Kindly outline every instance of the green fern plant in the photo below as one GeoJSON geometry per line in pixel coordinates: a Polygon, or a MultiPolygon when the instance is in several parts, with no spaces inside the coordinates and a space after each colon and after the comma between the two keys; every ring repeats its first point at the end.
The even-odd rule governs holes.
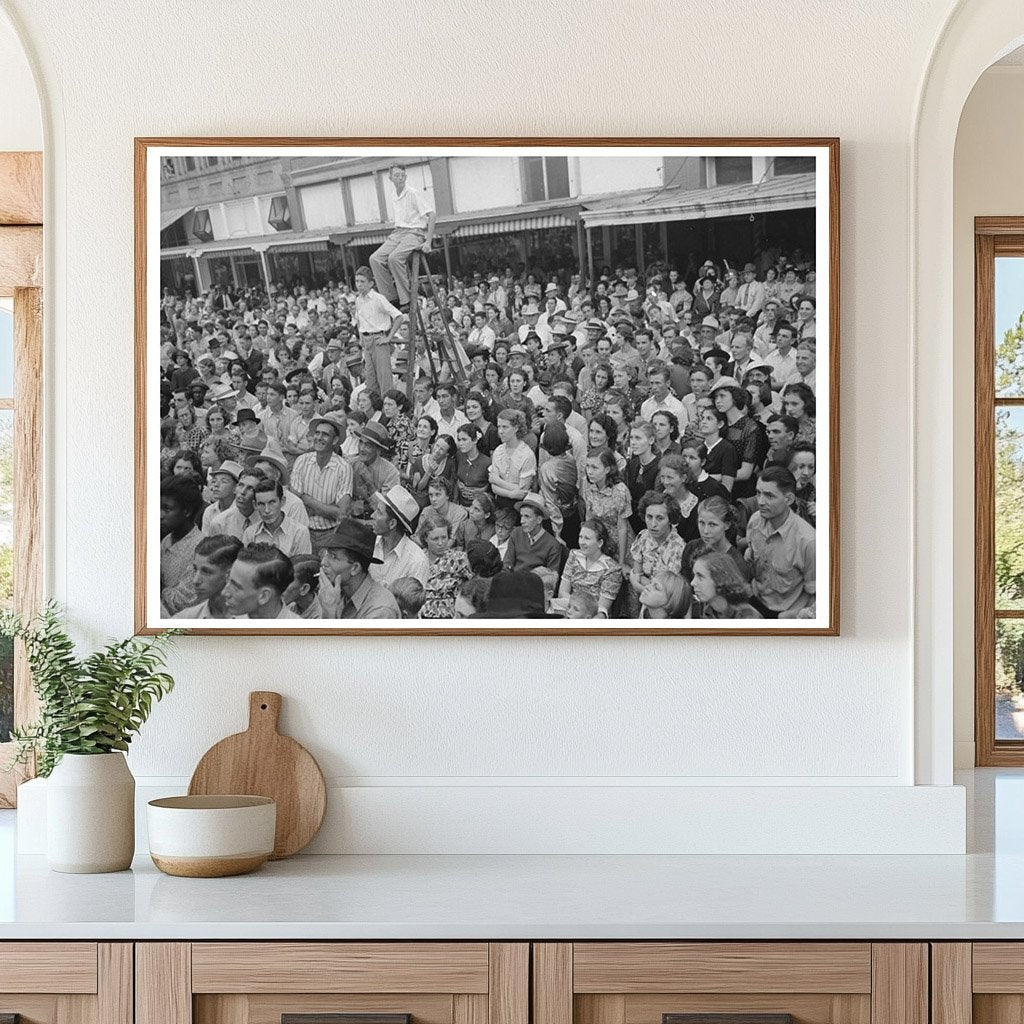
{"type": "Polygon", "coordinates": [[[11,733],[17,752],[8,770],[36,753],[38,775],[49,776],[64,754],[98,754],[127,750],[132,737],[149,717],[154,703],[173,690],[174,680],[162,670],[171,640],[183,630],[169,630],[150,638],[135,637],[113,642],[81,659],[76,656],[74,646],[64,627],[59,606],[51,601],[35,619],[26,623],[13,611],[0,612],[0,635],[22,640],[41,711],[39,721],[11,733]]]}

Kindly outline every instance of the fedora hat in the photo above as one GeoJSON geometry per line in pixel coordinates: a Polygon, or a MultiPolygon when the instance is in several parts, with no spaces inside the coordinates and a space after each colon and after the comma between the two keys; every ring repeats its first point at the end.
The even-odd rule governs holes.
{"type": "Polygon", "coordinates": [[[546,599],[543,582],[539,575],[531,571],[502,571],[492,578],[486,610],[474,614],[471,618],[557,618],[545,612],[546,599]]]}
{"type": "Polygon", "coordinates": [[[351,518],[346,518],[330,533],[321,538],[317,543],[323,548],[339,548],[348,551],[364,560],[368,560],[372,564],[383,564],[382,560],[374,556],[375,535],[371,527],[351,518]]]}
{"type": "Polygon", "coordinates": [[[414,533],[416,520],[420,512],[419,504],[413,496],[401,485],[395,485],[387,493],[375,492],[374,499],[385,506],[391,511],[408,534],[414,533]]]}
{"type": "Polygon", "coordinates": [[[237,482],[242,474],[243,468],[239,463],[232,460],[224,460],[217,468],[211,471],[211,476],[222,474],[230,476],[237,482]]]}
{"type": "Polygon", "coordinates": [[[266,461],[270,462],[278,467],[282,473],[287,472],[288,466],[288,462],[282,451],[269,441],[265,448],[261,451],[257,457],[257,461],[266,461]]]}
{"type": "Polygon", "coordinates": [[[371,421],[362,426],[352,428],[352,432],[356,437],[366,439],[383,451],[388,452],[392,451],[392,441],[387,429],[378,422],[371,421]]]}
{"type": "Polygon", "coordinates": [[[250,408],[243,407],[237,410],[234,425],[239,426],[245,422],[250,422],[257,423],[258,419],[254,410],[250,408]]]}
{"type": "Polygon", "coordinates": [[[211,401],[217,402],[237,396],[236,390],[226,383],[222,382],[214,385],[209,396],[211,401]]]}
{"type": "Polygon", "coordinates": [[[717,318],[712,315],[708,315],[703,318],[700,325],[702,327],[709,327],[716,330],[720,329],[720,323],[717,318]]]}
{"type": "Polygon", "coordinates": [[[333,413],[327,414],[313,417],[310,422],[310,431],[313,431],[321,423],[326,424],[334,430],[337,436],[341,436],[343,426],[333,413]]]}
{"type": "Polygon", "coordinates": [[[547,518],[548,514],[545,502],[543,498],[539,493],[532,492],[526,494],[523,499],[515,504],[515,509],[521,509],[524,507],[528,507],[532,508],[540,514],[543,518],[547,518]]]}

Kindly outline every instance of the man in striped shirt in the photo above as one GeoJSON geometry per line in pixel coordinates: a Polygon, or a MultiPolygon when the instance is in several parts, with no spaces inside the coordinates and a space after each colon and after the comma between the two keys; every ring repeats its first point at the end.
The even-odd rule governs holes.
{"type": "Polygon", "coordinates": [[[313,450],[297,457],[292,470],[290,484],[291,489],[303,502],[309,515],[309,533],[313,552],[319,554],[322,549],[321,543],[350,511],[353,475],[350,465],[335,451],[335,447],[343,438],[343,431],[339,422],[329,416],[313,418],[312,425],[313,450]]]}

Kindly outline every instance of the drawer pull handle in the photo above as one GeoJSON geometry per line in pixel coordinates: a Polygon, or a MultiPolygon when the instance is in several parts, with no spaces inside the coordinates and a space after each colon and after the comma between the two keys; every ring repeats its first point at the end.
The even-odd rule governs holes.
{"type": "MultiPolygon", "coordinates": [[[[412,1014],[406,1013],[371,1013],[352,1012],[348,1013],[286,1013],[281,1015],[281,1024],[412,1024],[412,1014]]],[[[7,1024],[3,1020],[0,1024],[7,1024]]]]}
{"type": "Polygon", "coordinates": [[[793,1015],[786,1013],[664,1013],[662,1017],[662,1024],[794,1024],[793,1015]]]}

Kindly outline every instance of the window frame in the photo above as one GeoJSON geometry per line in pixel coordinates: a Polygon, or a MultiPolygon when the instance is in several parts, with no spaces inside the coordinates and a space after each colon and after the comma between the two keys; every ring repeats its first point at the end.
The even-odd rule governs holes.
{"type": "Polygon", "coordinates": [[[975,222],[975,764],[979,767],[1024,767],[1024,740],[997,740],[995,733],[996,621],[1001,620],[1024,622],[1024,610],[996,609],[995,604],[995,418],[997,408],[1024,408],[1024,398],[995,398],[995,260],[999,257],[1024,257],[1024,217],[976,217],[975,222]]]}
{"type": "MultiPolygon", "coordinates": [[[[43,593],[42,505],[43,433],[42,429],[43,313],[42,284],[43,237],[42,226],[42,153],[1,153],[0,166],[0,296],[14,299],[14,489],[14,609],[23,617],[32,617],[42,605],[43,593]]],[[[23,647],[20,643],[15,647],[14,725],[23,725],[38,717],[38,703],[32,688],[23,647]]],[[[34,775],[34,765],[26,765],[13,772],[0,772],[0,807],[15,807],[17,785],[34,775]]],[[[0,743],[0,757],[6,765],[14,754],[14,743],[0,743]]]]}
{"type": "Polygon", "coordinates": [[[542,171],[544,195],[539,199],[527,199],[528,183],[527,167],[526,162],[531,157],[519,157],[519,166],[521,186],[521,194],[523,198],[523,203],[536,203],[571,199],[573,190],[572,169],[569,165],[569,157],[556,156],[552,157],[542,155],[532,157],[540,160],[540,166],[542,171]],[[550,194],[550,185],[548,171],[548,159],[566,159],[567,195],[552,198],[550,194]]]}

